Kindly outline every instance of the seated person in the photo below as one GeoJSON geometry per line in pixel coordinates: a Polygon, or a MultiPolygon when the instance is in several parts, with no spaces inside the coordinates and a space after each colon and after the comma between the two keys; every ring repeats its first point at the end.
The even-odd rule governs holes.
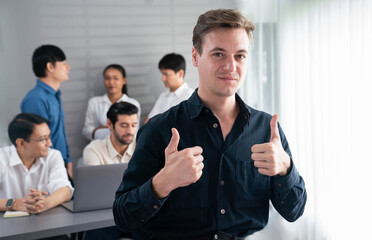
{"type": "MultiPolygon", "coordinates": [[[[100,165],[124,163],[128,163],[134,151],[136,144],[135,139],[135,135],[138,122],[138,108],[133,104],[126,102],[119,102],[111,105],[107,113],[107,125],[111,133],[103,139],[97,139],[90,142],[85,148],[83,152],[83,157],[84,165],[100,165]]],[[[132,235],[135,233],[121,233],[117,227],[109,227],[87,231],[85,235],[85,240],[100,239],[118,239],[122,236],[138,239],[137,235],[132,235]]]]}
{"type": "Polygon", "coordinates": [[[166,88],[169,88],[169,90],[162,92],[148,116],[144,122],[145,123],[151,118],[156,115],[162,113],[166,111],[173,106],[177,105],[181,102],[188,99],[192,94],[194,90],[188,86],[184,79],[186,66],[186,62],[183,56],[175,53],[171,53],[164,56],[159,62],[158,66],[160,71],[162,75],[162,80],[166,88]]]}
{"type": "Polygon", "coordinates": [[[109,130],[108,130],[106,114],[110,106],[114,103],[122,101],[124,102],[128,102],[134,105],[138,108],[138,123],[140,119],[141,110],[139,102],[133,98],[128,97],[127,93],[127,89],[126,85],[127,81],[125,69],[121,65],[115,64],[111,64],[104,69],[103,73],[104,79],[104,83],[108,93],[102,96],[98,96],[94,97],[89,100],[86,114],[85,123],[83,129],[83,134],[88,140],[97,139],[101,139],[110,134],[109,130]]]}
{"type": "Polygon", "coordinates": [[[68,179],[63,159],[61,153],[57,150],[50,148],[52,144],[50,136],[51,132],[48,126],[49,122],[44,118],[38,115],[30,113],[20,113],[10,123],[8,129],[8,135],[13,145],[0,148],[0,211],[14,210],[21,211],[26,211],[30,213],[39,213],[54,207],[62,203],[71,199],[73,193],[73,189],[68,179]]]}
{"type": "Polygon", "coordinates": [[[83,152],[84,165],[101,165],[121,163],[128,163],[134,151],[136,143],[135,142],[135,135],[138,122],[138,108],[133,104],[126,102],[119,102],[111,105],[107,113],[107,125],[110,130],[111,134],[104,139],[100,139],[94,140],[86,146],[83,152]]]}

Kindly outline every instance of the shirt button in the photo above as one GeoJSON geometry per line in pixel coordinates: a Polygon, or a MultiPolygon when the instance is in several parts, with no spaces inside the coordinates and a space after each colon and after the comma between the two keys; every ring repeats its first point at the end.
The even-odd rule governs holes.
{"type": "Polygon", "coordinates": [[[225,183],[222,179],[220,183],[222,185],[222,187],[225,183]]]}
{"type": "Polygon", "coordinates": [[[153,207],[154,209],[158,209],[158,205],[153,205],[153,207]]]}
{"type": "Polygon", "coordinates": [[[145,222],[145,220],[143,219],[141,219],[141,222],[145,222]]]}
{"type": "Polygon", "coordinates": [[[209,111],[209,109],[205,109],[205,112],[208,113],[209,111]]]}
{"type": "Polygon", "coordinates": [[[277,186],[280,187],[283,185],[279,183],[277,186]]]}
{"type": "Polygon", "coordinates": [[[220,210],[221,214],[225,214],[225,209],[222,209],[220,210]]]}
{"type": "Polygon", "coordinates": [[[213,128],[217,128],[218,126],[217,122],[216,124],[215,122],[213,125],[213,128]]]}
{"type": "Polygon", "coordinates": [[[218,235],[216,233],[214,236],[214,239],[218,239],[218,235]]]}

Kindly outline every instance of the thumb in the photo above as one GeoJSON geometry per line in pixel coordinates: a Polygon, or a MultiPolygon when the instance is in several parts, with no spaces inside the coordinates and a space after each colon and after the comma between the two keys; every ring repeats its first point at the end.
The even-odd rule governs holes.
{"type": "Polygon", "coordinates": [[[176,128],[172,128],[171,130],[172,132],[172,136],[170,141],[166,149],[165,150],[166,155],[179,151],[177,149],[179,143],[180,137],[180,136],[177,129],[176,128]]]}
{"type": "Polygon", "coordinates": [[[270,122],[271,133],[270,142],[274,141],[275,140],[279,140],[280,142],[280,137],[278,125],[278,116],[276,113],[272,118],[270,122]]]}

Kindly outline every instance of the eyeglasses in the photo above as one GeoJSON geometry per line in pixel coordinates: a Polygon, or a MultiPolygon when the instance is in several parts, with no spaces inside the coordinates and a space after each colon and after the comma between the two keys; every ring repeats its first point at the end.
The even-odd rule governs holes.
{"type": "Polygon", "coordinates": [[[51,136],[50,135],[46,137],[41,139],[36,140],[30,139],[30,141],[39,142],[44,144],[49,141],[51,141],[51,136]]]}

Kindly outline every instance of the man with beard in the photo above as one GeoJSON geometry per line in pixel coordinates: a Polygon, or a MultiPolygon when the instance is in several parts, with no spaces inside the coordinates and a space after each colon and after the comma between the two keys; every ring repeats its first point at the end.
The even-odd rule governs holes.
{"type": "Polygon", "coordinates": [[[107,113],[107,124],[111,132],[110,135],[103,139],[93,140],[90,144],[86,146],[83,153],[84,165],[100,165],[124,163],[128,163],[134,151],[136,143],[135,142],[135,136],[138,117],[138,108],[132,104],[125,102],[119,102],[113,104],[109,109],[107,113]]]}

